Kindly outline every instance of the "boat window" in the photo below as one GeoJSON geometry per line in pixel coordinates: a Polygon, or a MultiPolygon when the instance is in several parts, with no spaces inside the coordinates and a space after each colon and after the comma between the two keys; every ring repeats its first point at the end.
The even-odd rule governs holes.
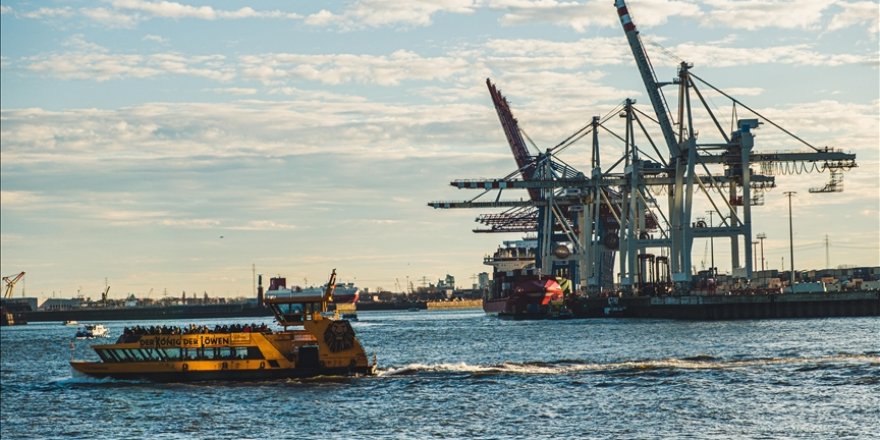
{"type": "Polygon", "coordinates": [[[166,349],[161,349],[163,352],[166,358],[170,360],[179,360],[181,355],[181,353],[180,348],[164,348],[166,349]]]}
{"type": "Polygon", "coordinates": [[[139,349],[127,349],[125,350],[124,350],[130,359],[136,361],[140,361],[144,360],[144,356],[139,349]]]}
{"type": "Polygon", "coordinates": [[[232,350],[228,347],[221,347],[220,349],[219,347],[217,354],[217,358],[222,359],[232,359],[234,354],[232,350]]]}
{"type": "Polygon", "coordinates": [[[120,362],[125,362],[130,360],[130,358],[126,351],[122,349],[117,349],[113,350],[108,350],[108,352],[112,352],[114,356],[116,356],[120,362]]]}
{"type": "Polygon", "coordinates": [[[103,362],[113,362],[116,360],[107,354],[106,350],[98,349],[97,348],[96,352],[103,362]]]}
{"type": "Polygon", "coordinates": [[[141,351],[146,359],[153,360],[161,360],[161,357],[158,350],[154,349],[142,349],[141,351]]]}
{"type": "Polygon", "coordinates": [[[247,359],[264,359],[264,357],[258,347],[246,347],[247,351],[247,359]]]}
{"type": "Polygon", "coordinates": [[[108,359],[109,359],[108,362],[120,362],[119,358],[115,355],[114,350],[101,350],[108,359]]]}
{"type": "Polygon", "coordinates": [[[182,359],[185,360],[192,360],[196,359],[196,349],[189,349],[183,348],[185,349],[181,349],[182,353],[182,359]]]}
{"type": "Polygon", "coordinates": [[[283,315],[285,321],[292,322],[301,322],[303,319],[303,304],[277,304],[276,306],[281,315],[283,315]]]}

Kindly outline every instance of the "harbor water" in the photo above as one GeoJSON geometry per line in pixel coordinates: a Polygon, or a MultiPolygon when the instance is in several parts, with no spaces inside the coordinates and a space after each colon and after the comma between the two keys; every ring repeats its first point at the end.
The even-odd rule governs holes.
{"type": "MultiPolygon", "coordinates": [[[[508,321],[486,316],[479,310],[361,312],[353,325],[369,355],[375,354],[380,367],[377,377],[309,379],[238,383],[163,384],[92,379],[73,376],[67,363],[72,354],[78,358],[97,359],[87,346],[97,341],[80,341],[70,346],[76,329],[54,322],[2,328],[2,387],[0,393],[0,437],[6,439],[81,438],[210,438],[420,439],[431,438],[493,439],[690,438],[877,438],[880,433],[880,318],[850,318],[711,322],[597,319],[550,321],[508,321]]],[[[172,325],[265,322],[271,325],[272,319],[243,318],[225,320],[108,322],[112,339],[120,335],[124,326],[160,324],[172,325]]]]}

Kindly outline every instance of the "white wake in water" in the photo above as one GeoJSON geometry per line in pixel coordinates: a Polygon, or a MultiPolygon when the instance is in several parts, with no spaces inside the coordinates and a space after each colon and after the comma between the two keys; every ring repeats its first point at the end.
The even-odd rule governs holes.
{"type": "Polygon", "coordinates": [[[763,358],[723,360],[704,355],[679,359],[673,358],[650,360],[638,360],[606,363],[566,360],[551,362],[535,362],[515,363],[509,362],[493,365],[475,365],[464,363],[444,363],[434,364],[414,363],[399,367],[392,367],[379,370],[379,376],[402,376],[429,373],[459,373],[475,375],[507,374],[518,375],[548,375],[565,374],[586,371],[601,371],[658,370],[662,369],[673,370],[702,370],[748,368],[779,365],[813,365],[817,366],[838,364],[880,366],[880,355],[850,354],[839,354],[834,356],[806,357],[763,358]]]}

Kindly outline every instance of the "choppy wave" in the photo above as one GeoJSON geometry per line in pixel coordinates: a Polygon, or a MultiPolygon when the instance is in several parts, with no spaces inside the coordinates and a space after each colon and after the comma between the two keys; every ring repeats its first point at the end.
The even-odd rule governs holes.
{"type": "Polygon", "coordinates": [[[414,375],[428,373],[449,373],[477,375],[546,375],[567,374],[579,372],[604,372],[670,370],[703,370],[749,368],[765,366],[786,365],[799,366],[799,370],[806,371],[826,368],[841,364],[868,366],[880,366],[880,356],[871,354],[838,354],[833,356],[760,358],[742,359],[721,359],[707,355],[699,355],[691,357],[625,361],[608,363],[577,360],[562,360],[551,362],[526,362],[520,363],[508,362],[491,365],[474,365],[466,363],[446,363],[430,364],[414,363],[399,367],[391,367],[379,370],[379,375],[385,377],[414,375]]]}

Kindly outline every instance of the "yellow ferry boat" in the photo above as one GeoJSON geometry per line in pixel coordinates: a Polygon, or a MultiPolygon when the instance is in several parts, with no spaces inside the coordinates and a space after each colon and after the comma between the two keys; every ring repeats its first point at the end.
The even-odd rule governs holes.
{"type": "Polygon", "coordinates": [[[376,370],[375,358],[370,362],[349,321],[338,318],[336,312],[328,312],[336,277],[335,268],[324,293],[300,292],[275,283],[266,293],[263,303],[272,309],[283,330],[272,330],[265,326],[219,326],[210,331],[204,327],[192,327],[188,329],[157,327],[124,332],[115,343],[92,346],[101,362],[71,360],[70,364],[75,371],[97,378],[142,379],[161,381],[252,380],[309,377],[323,375],[374,375],[376,370]]]}

